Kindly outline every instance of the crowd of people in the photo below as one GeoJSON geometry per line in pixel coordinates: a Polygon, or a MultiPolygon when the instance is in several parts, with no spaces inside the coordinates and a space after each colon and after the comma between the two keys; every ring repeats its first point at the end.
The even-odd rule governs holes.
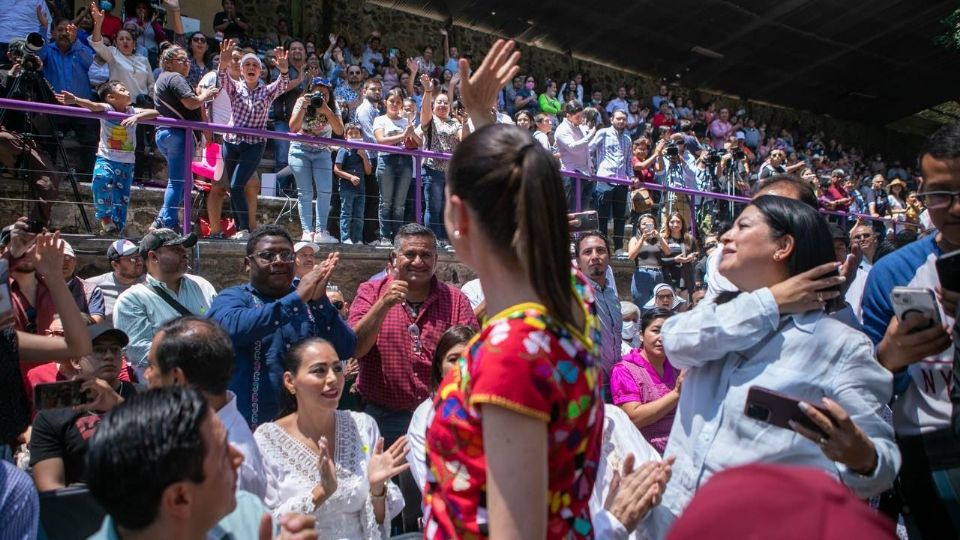
{"type": "MultiPolygon", "coordinates": [[[[91,119],[58,117],[52,127],[11,111],[3,123],[5,144],[0,155],[10,168],[25,158],[39,217],[46,220],[65,166],[55,167],[56,149],[22,135],[52,129],[74,135],[81,148],[71,164],[82,180],[91,179],[99,233],[122,237],[132,182],[153,182],[151,155],[156,151],[166,159],[164,203],[153,227],[180,228],[185,168],[190,161],[206,196],[200,229],[207,237],[246,239],[257,226],[257,210],[263,174],[274,173],[279,191],[295,198],[304,242],[388,245],[400,224],[413,221],[429,224],[446,248],[450,242],[440,225],[447,160],[425,159],[419,172],[412,159],[396,153],[359,151],[334,140],[357,141],[451,153],[474,127],[464,114],[458,58],[470,58],[441,30],[412,55],[387,45],[380,31],[352,40],[343,35],[295,37],[283,17],[269,36],[252,36],[249,22],[233,0],[225,0],[213,23],[215,34],[184,33],[179,0],[166,0],[159,9],[143,1],[115,16],[112,1],[71,9],[36,0],[15,4],[16,16],[0,26],[0,50],[10,64],[0,95],[137,114],[123,121],[102,120],[99,141],[91,119]],[[326,142],[291,141],[260,136],[198,132],[189,152],[185,130],[139,124],[155,115],[324,138],[326,142]],[[35,97],[12,84],[34,61],[23,62],[33,49],[22,37],[38,30],[49,39],[34,55],[49,92],[35,97]],[[423,205],[421,215],[414,215],[418,172],[423,205]]],[[[497,111],[497,122],[518,124],[559,159],[563,170],[609,178],[611,182],[563,178],[569,208],[598,211],[601,231],[611,231],[616,256],[625,258],[638,217],[649,210],[665,231],[672,212],[678,212],[685,228],[711,231],[734,214],[731,204],[639,189],[642,182],[748,196],[759,181],[775,174],[794,173],[810,183],[824,208],[887,219],[887,234],[926,229],[914,171],[816,131],[798,125],[770,126],[741,109],[715,102],[695,103],[686,89],[664,83],[648,101],[633,83],[603,89],[584,73],[570,72],[540,81],[534,74],[518,74],[504,85],[490,105],[497,111]]],[[[695,265],[695,250],[687,249],[675,266],[695,265]]]]}
{"type": "MultiPolygon", "coordinates": [[[[770,128],[729,109],[697,106],[665,85],[646,107],[624,86],[609,100],[575,73],[560,86],[522,73],[514,43],[498,39],[479,63],[444,42],[444,64],[435,63],[432,46],[405,62],[374,33],[363,49],[334,34],[323,56],[279,23],[262,60],[232,0],[216,18],[219,59],[208,58],[212,38],[175,32],[169,46],[146,9],[134,18],[151,31],[157,57],[100,2],[81,12],[93,26],[81,45],[76,23],[57,18],[41,66],[58,103],[130,114],[125,120],[103,119],[90,170],[102,232],[117,237],[105,252],[112,271],[86,279],[76,274],[76,255],[42,205],[0,232],[1,268],[8,268],[0,300],[0,538],[32,538],[57,525],[57,514],[38,510],[74,487],[96,510],[86,516],[94,538],[380,538],[418,530],[426,538],[688,538],[772,537],[792,525],[754,512],[795,496],[824,503],[780,508],[857,537],[922,539],[960,536],[955,459],[960,449],[960,368],[954,334],[960,286],[937,268],[959,247],[960,122],[931,135],[912,173],[815,135],[770,128]],[[138,241],[121,235],[142,136],[138,121],[158,115],[257,129],[264,135],[205,135],[198,145],[218,145],[223,169],[212,181],[207,202],[210,236],[242,240],[246,283],[220,290],[188,269],[196,234],[183,235],[178,214],[190,141],[183,130],[158,126],[153,137],[170,170],[165,199],[152,230],[138,241]],[[272,114],[273,130],[323,137],[276,146],[299,191],[302,237],[256,221],[257,170],[266,148],[272,114]],[[340,255],[331,244],[369,242],[384,246],[383,269],[350,292],[336,286],[340,255]],[[328,145],[336,137],[453,154],[423,163],[424,216],[410,216],[411,157],[328,145]],[[105,61],[110,79],[84,91],[50,75],[87,54],[85,42],[105,61]],[[748,195],[749,203],[733,204],[646,189],[648,182],[748,195]],[[448,248],[478,276],[460,288],[437,277],[438,257],[448,248]],[[610,263],[619,256],[636,261],[629,294],[619,289],[610,263]],[[330,220],[333,177],[339,180],[340,220],[330,220]],[[598,230],[582,230],[583,209],[598,212],[598,230]],[[365,201],[375,192],[380,205],[371,231],[365,201]],[[584,181],[562,171],[595,174],[618,182],[584,181]],[[150,81],[145,107],[138,76],[150,81]],[[220,215],[228,195],[234,222],[220,215]],[[154,61],[161,72],[138,74],[154,61]]],[[[32,183],[49,188],[56,170],[42,145],[25,143],[21,130],[0,131],[6,146],[43,165],[32,183]]],[[[28,40],[7,47],[19,71],[29,63],[28,40]]],[[[47,28],[45,4],[22,3],[34,10],[29,25],[47,28]]],[[[178,22],[179,4],[167,1],[167,13],[178,22]]]]}

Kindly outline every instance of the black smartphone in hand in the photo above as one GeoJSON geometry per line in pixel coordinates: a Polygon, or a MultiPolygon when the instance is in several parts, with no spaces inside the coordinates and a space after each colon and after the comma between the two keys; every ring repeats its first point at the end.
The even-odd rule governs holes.
{"type": "Polygon", "coordinates": [[[945,290],[960,292],[960,250],[941,255],[936,262],[936,267],[941,288],[945,290]]]}
{"type": "MultiPolygon", "coordinates": [[[[766,388],[756,386],[752,386],[748,391],[744,412],[745,416],[793,431],[788,422],[791,420],[826,437],[827,435],[822,428],[806,415],[799,407],[800,400],[766,388]]],[[[811,404],[811,406],[832,420],[833,418],[829,411],[819,406],[811,404]]]]}
{"type": "Polygon", "coordinates": [[[73,407],[85,404],[92,401],[91,396],[81,388],[83,381],[78,379],[56,382],[52,383],[39,384],[34,387],[34,405],[36,410],[73,407]]]}

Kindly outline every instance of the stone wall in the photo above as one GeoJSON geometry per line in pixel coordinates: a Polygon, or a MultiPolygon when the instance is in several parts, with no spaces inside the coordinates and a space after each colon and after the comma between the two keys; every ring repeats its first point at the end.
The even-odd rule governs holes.
{"type": "MultiPolygon", "coordinates": [[[[416,56],[424,45],[433,44],[436,56],[442,62],[442,37],[438,32],[443,22],[388,8],[363,0],[269,0],[248,3],[243,8],[253,23],[255,31],[265,33],[273,30],[276,19],[280,16],[292,16],[294,30],[299,29],[305,38],[314,40],[319,50],[325,50],[329,32],[344,34],[351,43],[364,40],[372,31],[380,31],[384,47],[398,47],[404,55],[416,56]]],[[[765,122],[772,127],[791,127],[795,122],[808,129],[823,129],[832,138],[857,142],[853,145],[874,148],[896,154],[903,154],[903,144],[915,144],[918,139],[889,130],[762,103],[742,100],[704,91],[683,89],[698,104],[715,101],[734,110],[744,108],[760,122],[765,122]]],[[[619,85],[635,86],[645,102],[657,92],[657,74],[637,74],[581,60],[556,52],[519,44],[522,55],[521,65],[524,71],[535,74],[540,82],[549,77],[563,83],[571,72],[579,72],[607,94],[613,93],[619,85]]],[[[480,58],[497,36],[455,26],[450,29],[451,44],[458,46],[462,53],[469,52],[480,58]]]]}

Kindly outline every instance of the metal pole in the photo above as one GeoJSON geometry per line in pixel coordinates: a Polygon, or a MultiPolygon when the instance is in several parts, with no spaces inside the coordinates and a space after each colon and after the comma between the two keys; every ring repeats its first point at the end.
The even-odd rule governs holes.
{"type": "Polygon", "coordinates": [[[192,192],[193,182],[192,165],[194,142],[193,136],[194,130],[191,128],[185,128],[184,156],[184,162],[183,205],[183,234],[186,235],[191,232],[192,224],[192,192]]]}
{"type": "Polygon", "coordinates": [[[415,187],[416,191],[415,198],[415,221],[419,224],[423,224],[422,199],[423,199],[422,182],[422,156],[414,156],[415,178],[415,187]]]}
{"type": "Polygon", "coordinates": [[[576,212],[581,212],[582,208],[581,183],[582,180],[579,178],[575,178],[575,208],[576,212]]]}

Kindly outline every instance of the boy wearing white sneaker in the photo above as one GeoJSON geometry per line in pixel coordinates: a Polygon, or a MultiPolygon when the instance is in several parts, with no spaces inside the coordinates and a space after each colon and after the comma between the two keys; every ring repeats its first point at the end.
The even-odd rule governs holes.
{"type": "MultiPolygon", "coordinates": [[[[372,166],[366,151],[357,149],[341,148],[337,154],[334,166],[334,173],[340,180],[339,185],[341,202],[340,225],[340,240],[345,244],[362,244],[365,189],[363,181],[364,176],[372,173],[372,166]]],[[[348,123],[345,127],[345,135],[347,140],[362,140],[362,132],[359,125],[355,123],[348,123]]]]}

